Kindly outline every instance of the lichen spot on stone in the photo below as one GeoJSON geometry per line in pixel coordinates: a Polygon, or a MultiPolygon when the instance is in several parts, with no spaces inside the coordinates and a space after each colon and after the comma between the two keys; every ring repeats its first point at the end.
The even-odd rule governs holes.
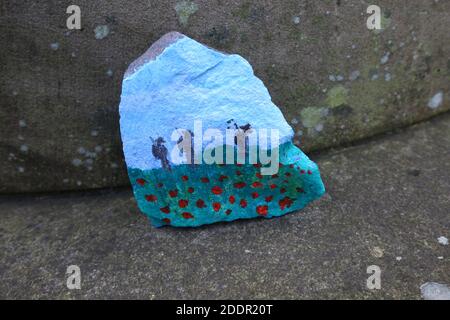
{"type": "Polygon", "coordinates": [[[313,128],[320,124],[323,118],[328,114],[328,110],[327,108],[323,108],[307,107],[301,111],[301,120],[304,127],[309,128],[313,128]]]}
{"type": "Polygon", "coordinates": [[[189,17],[193,14],[198,10],[198,6],[196,3],[189,1],[184,1],[177,3],[175,6],[175,10],[178,16],[179,21],[181,25],[186,26],[188,23],[189,17]]]}
{"type": "Polygon", "coordinates": [[[390,52],[386,52],[380,60],[381,65],[382,64],[386,64],[389,60],[390,56],[390,52]]]}
{"type": "Polygon", "coordinates": [[[332,88],[328,91],[326,101],[327,105],[333,108],[344,104],[347,103],[348,93],[348,89],[341,85],[339,85],[332,88]]]}
{"type": "Polygon", "coordinates": [[[95,37],[98,41],[99,40],[103,39],[109,35],[110,31],[110,29],[108,25],[99,25],[94,29],[95,37]]]}
{"type": "Polygon", "coordinates": [[[78,166],[82,165],[83,161],[80,159],[76,158],[72,160],[72,164],[76,167],[80,167],[78,166]]]}
{"type": "Polygon", "coordinates": [[[360,76],[360,71],[358,70],[354,70],[356,71],[352,71],[349,76],[349,80],[352,81],[353,81],[357,80],[360,76]]]}
{"type": "Polygon", "coordinates": [[[59,49],[59,43],[57,42],[52,43],[50,44],[50,48],[55,51],[59,49]]]}
{"type": "Polygon", "coordinates": [[[441,91],[439,91],[429,100],[427,106],[432,109],[436,109],[436,108],[440,107],[443,101],[443,92],[441,91]]]}

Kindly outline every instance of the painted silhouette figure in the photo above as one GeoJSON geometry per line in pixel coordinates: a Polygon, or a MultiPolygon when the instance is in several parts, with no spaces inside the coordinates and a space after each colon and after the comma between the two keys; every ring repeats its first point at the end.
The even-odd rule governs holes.
{"type": "Polygon", "coordinates": [[[152,153],[155,158],[160,160],[162,168],[171,171],[170,165],[167,157],[168,153],[168,151],[165,145],[164,146],[165,141],[162,137],[158,137],[155,141],[151,136],[150,138],[152,141],[152,153]]]}
{"type": "MultiPolygon", "coordinates": [[[[194,158],[194,134],[191,130],[187,130],[188,134],[181,135],[177,142],[177,145],[180,150],[181,153],[186,152],[189,159],[186,159],[190,162],[187,162],[191,165],[195,165],[194,158]],[[184,150],[183,148],[183,143],[185,138],[190,138],[190,150],[184,150]]],[[[187,146],[185,145],[184,145],[185,148],[187,146]]]]}
{"type": "MultiPolygon", "coordinates": [[[[234,139],[235,144],[237,145],[237,136],[241,134],[245,134],[248,131],[252,129],[250,124],[248,123],[242,126],[240,126],[236,123],[234,119],[231,119],[227,121],[228,127],[227,125],[227,129],[235,129],[236,131],[236,133],[234,139]]],[[[247,141],[246,142],[247,144],[247,141]]]]}

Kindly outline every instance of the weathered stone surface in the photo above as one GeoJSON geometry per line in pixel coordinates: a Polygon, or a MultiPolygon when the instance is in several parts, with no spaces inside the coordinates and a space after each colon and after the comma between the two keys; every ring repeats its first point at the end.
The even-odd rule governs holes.
{"type": "Polygon", "coordinates": [[[111,191],[96,191],[34,196],[0,196],[0,298],[58,298],[225,299],[388,299],[421,299],[421,285],[430,282],[450,286],[450,261],[448,247],[437,242],[440,236],[450,237],[449,205],[450,201],[450,116],[417,126],[397,135],[386,136],[363,145],[329,152],[315,157],[323,174],[328,194],[301,212],[269,221],[262,219],[212,225],[195,229],[149,228],[146,216],[140,215],[130,189],[111,191]],[[74,264],[80,267],[82,275],[81,290],[67,290],[67,267],[74,264]],[[367,289],[367,266],[376,265],[381,269],[381,290],[367,289]]]}
{"type": "Polygon", "coordinates": [[[442,284],[434,282],[427,282],[420,287],[422,296],[425,300],[450,300],[450,287],[444,284],[442,284]]]}
{"type": "Polygon", "coordinates": [[[382,8],[384,30],[375,32],[366,28],[367,4],[351,1],[219,1],[155,1],[130,4],[124,0],[101,1],[78,0],[82,13],[82,30],[68,31],[66,27],[66,4],[50,1],[32,6],[24,2],[4,0],[0,9],[1,43],[0,117],[3,124],[0,128],[0,192],[11,192],[74,189],[128,184],[119,138],[118,113],[121,80],[127,66],[152,43],[168,31],[178,30],[197,40],[223,51],[237,53],[246,58],[267,86],[273,98],[297,133],[296,141],[306,150],[324,148],[364,138],[391,128],[407,125],[449,109],[450,43],[449,1],[394,0],[376,2],[382,8]]]}
{"type": "Polygon", "coordinates": [[[304,208],[308,203],[323,195],[324,189],[318,168],[301,150],[292,144],[293,131],[277,106],[273,104],[269,92],[260,79],[256,77],[250,64],[239,55],[221,53],[179,33],[172,32],[165,35],[151,46],[147,52],[130,66],[124,76],[120,106],[120,122],[122,141],[129,176],[139,208],[148,216],[154,226],[198,226],[217,222],[260,217],[273,218],[304,208]]]}

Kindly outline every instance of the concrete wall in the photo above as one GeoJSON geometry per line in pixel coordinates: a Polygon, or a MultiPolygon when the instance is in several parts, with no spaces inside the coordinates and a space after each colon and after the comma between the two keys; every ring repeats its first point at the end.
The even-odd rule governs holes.
{"type": "Polygon", "coordinates": [[[337,0],[321,1],[290,0],[260,1],[233,0],[153,1],[97,0],[45,1],[3,0],[0,6],[0,120],[0,192],[15,192],[80,189],[124,185],[128,184],[121,148],[118,121],[118,108],[122,76],[128,65],[162,35],[169,31],[176,30],[219,50],[242,55],[253,65],[256,73],[266,84],[273,98],[297,132],[296,141],[304,150],[315,150],[350,142],[393,128],[410,124],[450,109],[449,97],[450,81],[450,0],[356,1],[337,0]],[[366,29],[367,8],[371,3],[381,6],[383,30],[375,31],[366,29]],[[66,26],[66,8],[71,4],[79,5],[82,13],[82,29],[69,31],[66,26]]]}

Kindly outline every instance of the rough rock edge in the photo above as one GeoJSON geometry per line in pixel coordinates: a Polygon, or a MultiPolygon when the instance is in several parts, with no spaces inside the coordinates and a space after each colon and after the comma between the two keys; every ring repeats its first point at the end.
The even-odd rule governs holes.
{"type": "Polygon", "coordinates": [[[185,37],[184,35],[176,31],[172,31],[164,35],[150,46],[145,53],[131,63],[124,74],[124,78],[127,78],[136,72],[141,66],[150,61],[153,60],[164,51],[165,48],[179,40],[185,37]]]}

